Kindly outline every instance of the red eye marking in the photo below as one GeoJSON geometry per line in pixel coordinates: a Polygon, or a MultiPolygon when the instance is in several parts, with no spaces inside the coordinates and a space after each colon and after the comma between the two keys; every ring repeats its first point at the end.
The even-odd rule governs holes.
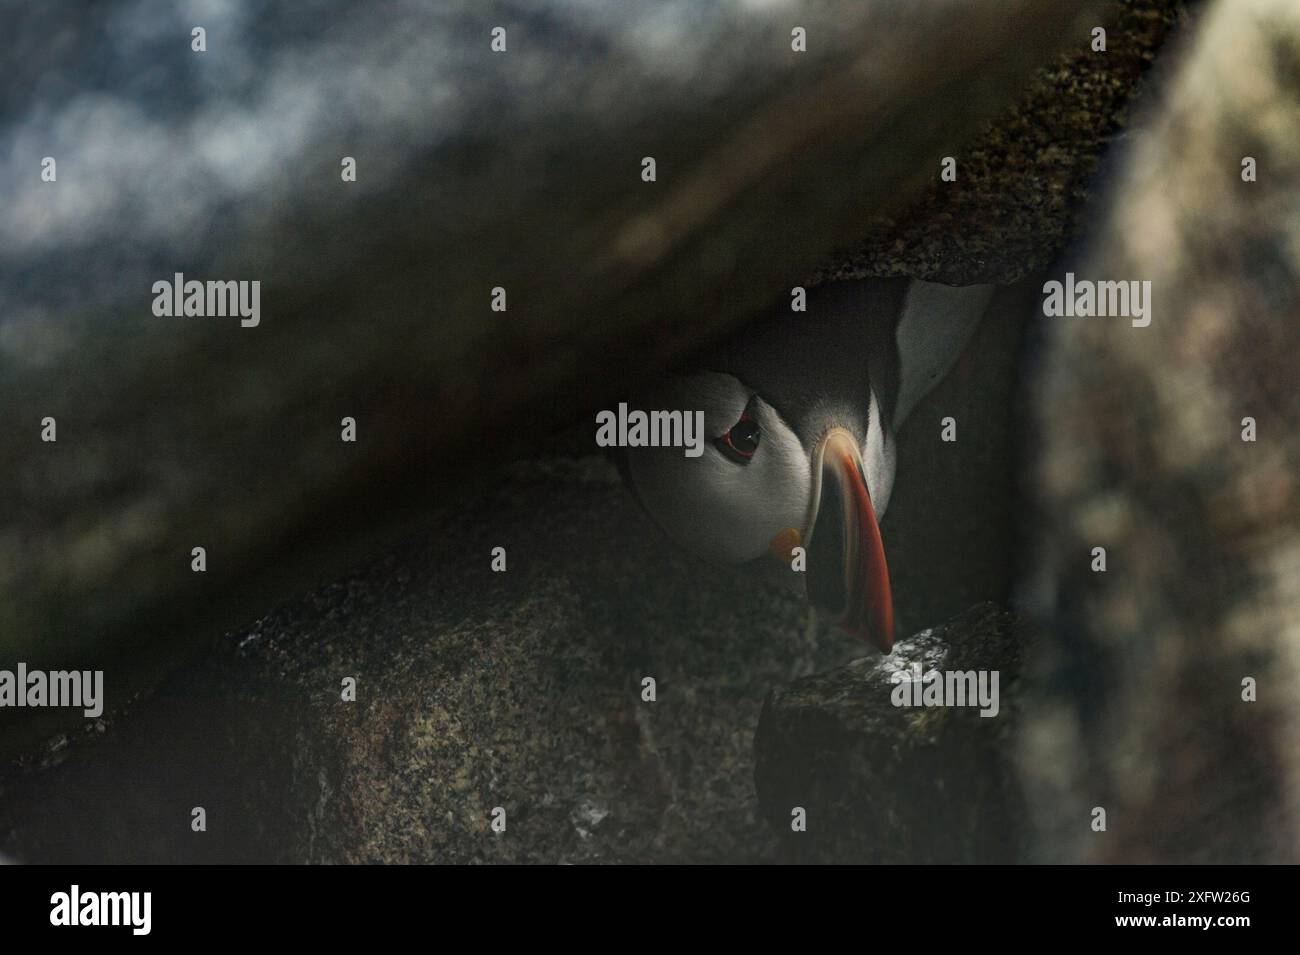
{"type": "Polygon", "coordinates": [[[736,424],[724,434],[715,440],[715,446],[732,461],[743,464],[752,459],[758,448],[762,430],[746,408],[736,424]]]}

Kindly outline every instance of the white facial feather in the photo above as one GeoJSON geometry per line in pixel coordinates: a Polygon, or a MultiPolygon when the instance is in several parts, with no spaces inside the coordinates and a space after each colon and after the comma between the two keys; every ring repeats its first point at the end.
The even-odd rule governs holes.
{"type": "Polygon", "coordinates": [[[686,548],[707,559],[724,563],[740,563],[764,556],[773,537],[785,528],[804,528],[811,494],[811,464],[799,440],[774,409],[728,374],[705,372],[670,379],[662,389],[636,402],[638,408],[704,412],[706,447],[702,457],[690,460],[677,448],[628,448],[628,471],[644,505],[668,534],[686,548]],[[754,457],[743,465],[727,458],[713,442],[737,423],[748,404],[762,434],[754,457]]]}
{"type": "Polygon", "coordinates": [[[868,434],[863,449],[863,469],[874,512],[878,522],[884,515],[891,496],[896,467],[896,447],[893,435],[882,428],[880,409],[874,392],[870,398],[868,434]]]}

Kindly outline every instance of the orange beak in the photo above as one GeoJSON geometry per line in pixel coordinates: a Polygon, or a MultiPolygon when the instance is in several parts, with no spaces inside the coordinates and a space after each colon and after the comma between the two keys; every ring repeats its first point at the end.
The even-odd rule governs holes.
{"type": "Polygon", "coordinates": [[[835,428],[819,444],[816,461],[819,479],[808,545],[808,593],[811,603],[836,618],[841,627],[869,639],[883,653],[889,653],[893,645],[893,611],[888,569],[878,524],[863,473],[858,445],[846,430],[835,428]]]}

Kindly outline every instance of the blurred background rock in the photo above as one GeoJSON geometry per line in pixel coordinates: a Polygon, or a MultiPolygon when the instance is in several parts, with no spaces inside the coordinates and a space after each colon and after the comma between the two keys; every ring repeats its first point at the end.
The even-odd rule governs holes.
{"type": "Polygon", "coordinates": [[[1141,330],[1119,318],[1047,323],[1044,363],[1032,394],[1037,452],[1031,477],[1040,505],[1030,527],[1025,595],[1040,630],[1021,760],[1033,811],[1038,859],[1115,862],[1296,862],[1300,849],[1300,364],[1300,6],[1285,0],[1242,0],[1213,7],[1159,99],[1146,102],[1078,271],[1080,278],[1141,278],[1152,282],[1153,320],[1141,330]],[[1090,552],[1097,545],[1108,549],[1107,573],[1091,573],[1090,552]],[[1108,829],[1098,834],[1084,824],[1096,806],[1106,809],[1108,829]],[[1255,421],[1256,440],[1243,441],[1247,417],[1255,421]],[[1249,156],[1258,170],[1247,182],[1243,163],[1249,156]],[[1245,681],[1257,684],[1247,703],[1245,681]]]}

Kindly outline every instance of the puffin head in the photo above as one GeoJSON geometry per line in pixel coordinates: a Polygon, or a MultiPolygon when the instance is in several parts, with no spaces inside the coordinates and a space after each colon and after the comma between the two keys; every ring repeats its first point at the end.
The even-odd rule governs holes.
{"type": "Polygon", "coordinates": [[[705,446],[700,457],[688,457],[676,448],[632,448],[627,451],[625,474],[645,509],[671,538],[699,556],[718,563],[748,566],[751,572],[767,577],[780,576],[795,584],[804,580],[810,601],[848,629],[868,637],[885,653],[893,646],[893,616],[888,573],[878,521],[887,504],[894,476],[893,434],[884,425],[879,403],[869,393],[862,407],[827,400],[815,422],[790,420],[781,410],[781,397],[761,390],[731,373],[701,370],[670,379],[654,396],[662,403],[643,406],[703,410],[705,446]]]}
{"type": "Polygon", "coordinates": [[[704,452],[694,458],[673,447],[626,448],[621,463],[625,478],[648,513],[672,539],[703,558],[803,586],[811,603],[843,628],[863,636],[886,654],[892,649],[894,623],[889,574],[879,523],[887,508],[895,476],[895,428],[921,394],[946,373],[987,304],[991,287],[972,293],[898,278],[826,285],[809,294],[807,312],[775,314],[752,325],[681,372],[660,381],[630,403],[641,409],[703,411],[704,452]],[[907,363],[898,346],[922,339],[919,359],[907,363]],[[939,329],[917,329],[917,318],[903,325],[907,313],[919,311],[939,329]]]}

